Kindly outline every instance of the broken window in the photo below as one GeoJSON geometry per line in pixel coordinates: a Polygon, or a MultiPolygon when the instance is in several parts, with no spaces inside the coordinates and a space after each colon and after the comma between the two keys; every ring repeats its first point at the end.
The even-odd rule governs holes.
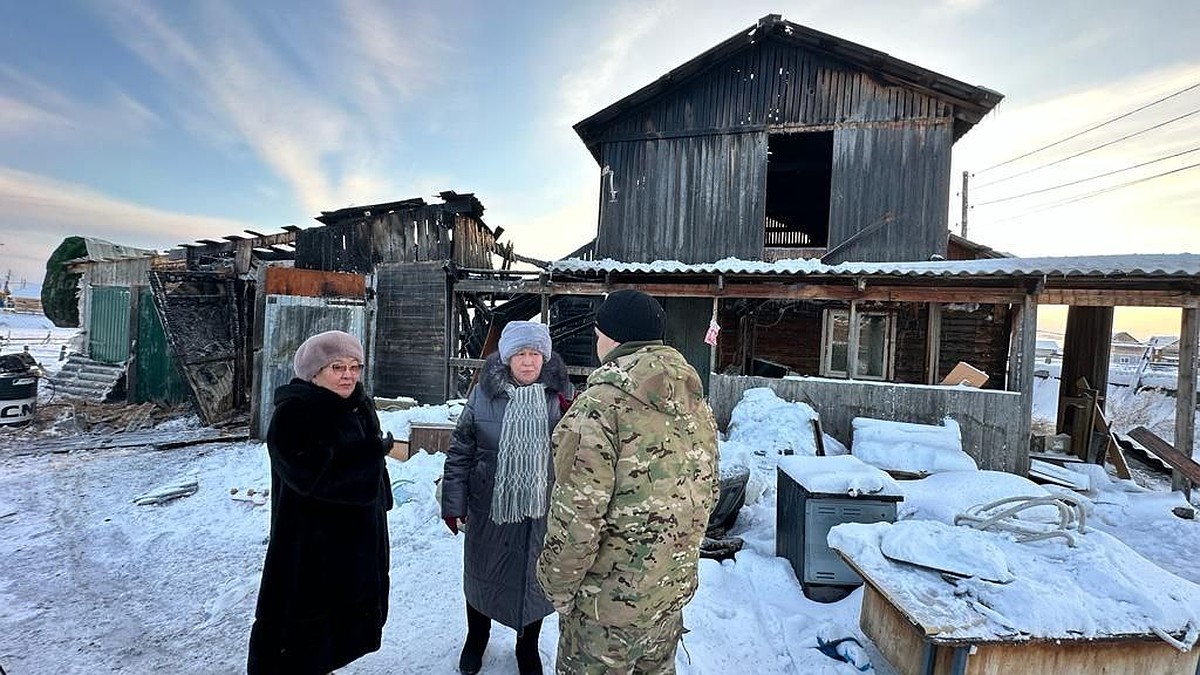
{"type": "MultiPolygon", "coordinates": [[[[770,134],[768,141],[767,193],[766,197],[765,248],[827,248],[828,238],[833,151],[833,131],[770,134]]],[[[774,257],[792,257],[782,253],[774,257]]]]}
{"type": "MultiPolygon", "coordinates": [[[[858,312],[857,356],[856,371],[853,379],[880,380],[891,380],[893,371],[895,320],[891,314],[884,312],[858,312]]],[[[824,312],[823,322],[821,376],[848,378],[848,358],[850,347],[850,311],[841,309],[829,309],[824,312]]]]}

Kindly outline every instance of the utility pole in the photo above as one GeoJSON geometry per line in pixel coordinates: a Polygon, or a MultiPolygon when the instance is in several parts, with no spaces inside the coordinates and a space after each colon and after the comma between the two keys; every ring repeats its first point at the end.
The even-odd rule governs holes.
{"type": "Polygon", "coordinates": [[[968,213],[969,209],[968,194],[969,172],[965,170],[962,172],[961,205],[961,235],[964,239],[967,238],[968,228],[968,213]]]}

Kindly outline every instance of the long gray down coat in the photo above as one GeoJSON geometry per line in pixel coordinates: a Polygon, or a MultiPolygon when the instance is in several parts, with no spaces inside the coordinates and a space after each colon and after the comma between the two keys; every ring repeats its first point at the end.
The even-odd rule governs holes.
{"type": "MultiPolygon", "coordinates": [[[[496,621],[518,630],[527,625],[552,613],[554,609],[543,593],[535,575],[535,564],[541,551],[546,530],[546,516],[503,525],[492,522],[490,515],[502,421],[509,401],[504,385],[509,379],[509,368],[493,353],[485,362],[479,384],[471,393],[459,419],[445,463],[442,487],[442,517],[467,517],[464,548],[464,590],[467,602],[476,609],[496,621]]],[[[562,416],[562,402],[570,399],[573,392],[564,363],[558,354],[553,354],[543,367],[538,380],[546,386],[548,435],[562,416]]],[[[548,455],[548,494],[553,482],[552,456],[548,455]]]]}

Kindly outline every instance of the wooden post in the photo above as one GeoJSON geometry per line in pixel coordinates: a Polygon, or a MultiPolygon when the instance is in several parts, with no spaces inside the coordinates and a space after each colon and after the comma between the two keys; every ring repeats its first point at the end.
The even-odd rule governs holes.
{"type": "Polygon", "coordinates": [[[961,236],[965,239],[968,233],[968,221],[969,203],[968,198],[969,176],[969,172],[964,170],[962,174],[961,203],[961,236]]]}
{"type": "Polygon", "coordinates": [[[859,329],[859,325],[857,307],[857,301],[851,301],[849,305],[847,352],[846,364],[847,374],[847,379],[851,380],[856,379],[858,363],[859,329]]]}
{"type": "Polygon", "coordinates": [[[939,380],[938,376],[940,368],[941,320],[942,305],[938,303],[929,303],[928,308],[926,365],[927,364],[926,384],[938,384],[939,380]]]}
{"type": "Polygon", "coordinates": [[[1037,306],[1035,298],[1032,294],[1027,294],[1022,305],[1017,308],[1018,329],[1020,338],[1016,343],[1015,353],[1010,356],[1013,366],[1010,370],[1009,389],[1021,393],[1020,432],[1018,436],[1022,441],[1023,447],[1014,449],[1017,457],[1018,475],[1024,475],[1028,472],[1029,458],[1029,443],[1031,428],[1033,388],[1036,342],[1037,306]]]}
{"type": "MultiPolygon", "coordinates": [[[[1194,431],[1196,404],[1197,351],[1198,335],[1200,331],[1200,310],[1192,308],[1182,308],[1179,364],[1177,376],[1177,385],[1174,447],[1185,456],[1195,459],[1194,431]]],[[[1176,469],[1172,475],[1172,490],[1183,490],[1190,497],[1191,482],[1176,469]]]]}

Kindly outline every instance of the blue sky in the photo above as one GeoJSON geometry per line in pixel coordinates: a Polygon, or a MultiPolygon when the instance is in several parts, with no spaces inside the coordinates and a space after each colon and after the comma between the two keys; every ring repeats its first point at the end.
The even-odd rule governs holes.
{"type": "MultiPolygon", "coordinates": [[[[477,193],[490,226],[503,226],[519,252],[544,258],[562,255],[594,236],[599,170],[570,126],[771,13],[1006,95],[1006,99],[955,147],[955,172],[981,169],[1200,81],[1200,2],[1164,2],[979,0],[758,2],[623,1],[414,3],[377,0],[144,2],[139,0],[6,2],[0,5],[0,267],[39,281],[48,255],[66,235],[90,235],[133,246],[163,249],[196,239],[253,230],[273,233],[286,223],[309,227],[319,211],[453,191],[477,193]]],[[[1038,213],[1038,207],[1103,185],[978,207],[971,212],[970,237],[995,248],[1025,255],[1200,251],[1200,168],[1038,213]]],[[[1194,148],[1200,133],[1200,114],[1102,152],[977,191],[979,202],[1054,185],[1194,148]]],[[[1064,148],[1059,155],[1200,107],[1199,88],[1064,148]]],[[[1150,166],[1139,176],[1200,162],[1198,153],[1150,166]]],[[[981,174],[975,184],[1004,177],[1008,167],[981,174]]]]}

